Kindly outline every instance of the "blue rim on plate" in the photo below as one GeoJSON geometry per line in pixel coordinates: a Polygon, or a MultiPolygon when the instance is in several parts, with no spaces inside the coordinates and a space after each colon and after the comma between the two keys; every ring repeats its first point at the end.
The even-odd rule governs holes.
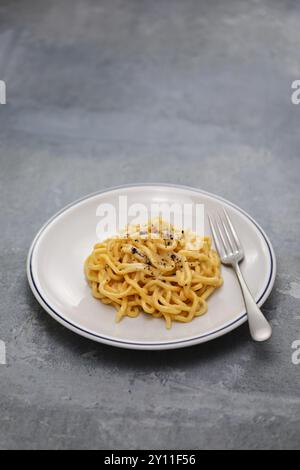
{"type": "Polygon", "coordinates": [[[64,212],[82,202],[99,195],[113,191],[130,188],[135,188],[151,186],[175,188],[188,190],[211,197],[232,207],[241,213],[253,223],[263,237],[268,249],[270,257],[270,269],[269,278],[263,293],[257,301],[257,305],[263,305],[269,294],[265,297],[267,292],[271,291],[275,280],[276,272],[276,257],[272,246],[267,236],[263,230],[250,215],[234,204],[223,198],[212,193],[188,186],[163,183],[141,183],[137,184],[130,184],[113,187],[90,194],[73,202],[62,209],[46,222],[34,239],[30,248],[27,260],[27,275],[29,283],[33,293],[40,304],[49,312],[52,317],[72,331],[90,339],[97,340],[105,344],[128,348],[133,348],[135,345],[141,348],[148,349],[152,347],[170,348],[177,345],[184,347],[198,344],[202,339],[210,337],[213,339],[233,330],[235,326],[237,327],[246,321],[247,317],[246,311],[236,319],[220,328],[209,333],[187,339],[162,342],[148,342],[126,341],[99,335],[84,329],[64,318],[62,314],[52,308],[44,298],[38,288],[33,274],[32,261],[35,248],[40,238],[49,225],[64,212]]]}

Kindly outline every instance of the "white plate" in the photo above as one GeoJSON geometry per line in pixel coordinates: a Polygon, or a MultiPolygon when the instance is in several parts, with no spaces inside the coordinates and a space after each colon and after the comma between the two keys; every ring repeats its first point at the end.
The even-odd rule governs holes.
{"type": "MultiPolygon", "coordinates": [[[[206,214],[224,206],[232,218],[245,249],[245,259],[241,266],[247,282],[259,306],[264,303],[272,290],[276,273],[276,259],[271,243],[262,229],[251,217],[238,207],[219,197],[206,192],[184,186],[147,184],[114,188],[92,195],[75,202],[64,209],[47,222],[37,235],[30,248],[27,266],[28,279],[32,290],[39,303],[52,317],[72,331],[95,341],[123,348],[138,349],[168,349],[185,347],[208,341],[230,332],[246,321],[246,315],[241,292],[234,274],[230,268],[222,267],[224,284],[209,300],[209,312],[187,324],[173,323],[171,330],[166,330],[163,319],[154,319],[143,313],[137,318],[125,318],[118,324],[114,323],[115,310],[93,298],[83,272],[83,263],[96,241],[95,225],[96,221],[96,209],[100,203],[117,203],[119,195],[127,195],[129,202],[143,202],[148,208],[154,201],[204,204],[206,214]]],[[[205,233],[211,235],[209,225],[205,219],[205,233]]]]}

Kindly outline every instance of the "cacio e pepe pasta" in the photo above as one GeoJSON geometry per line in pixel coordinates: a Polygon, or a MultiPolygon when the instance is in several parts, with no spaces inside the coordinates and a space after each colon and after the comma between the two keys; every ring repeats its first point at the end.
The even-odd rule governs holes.
{"type": "Polygon", "coordinates": [[[117,311],[115,320],[119,322],[124,316],[137,317],[142,311],[156,318],[164,318],[167,328],[171,328],[172,322],[189,322],[207,312],[207,299],[223,282],[221,275],[219,255],[211,248],[211,241],[209,237],[200,238],[192,232],[180,230],[160,219],[154,222],[149,221],[145,226],[129,226],[123,233],[95,245],[94,249],[85,262],[85,271],[87,279],[91,287],[93,296],[104,303],[114,306],[117,311]]]}

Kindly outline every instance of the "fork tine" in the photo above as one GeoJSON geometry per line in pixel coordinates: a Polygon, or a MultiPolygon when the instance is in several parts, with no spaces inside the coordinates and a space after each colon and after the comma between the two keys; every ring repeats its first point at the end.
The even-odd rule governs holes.
{"type": "Polygon", "coordinates": [[[237,250],[240,250],[241,248],[241,244],[236,231],[226,210],[223,207],[223,211],[229,228],[231,232],[233,238],[235,242],[237,250]]]}
{"type": "Polygon", "coordinates": [[[225,222],[224,218],[219,212],[218,216],[219,215],[220,222],[223,228],[223,230],[232,254],[233,254],[236,252],[236,248],[234,247],[235,243],[234,244],[233,238],[230,234],[225,222]]]}
{"type": "Polygon", "coordinates": [[[217,234],[215,221],[213,219],[209,214],[208,217],[211,229],[212,232],[215,245],[220,257],[222,257],[224,254],[224,249],[222,249],[221,244],[220,242],[217,234]]]}
{"type": "Polygon", "coordinates": [[[218,221],[215,226],[217,234],[219,235],[219,240],[221,240],[221,242],[224,248],[224,255],[229,255],[230,251],[230,246],[227,241],[226,238],[224,231],[222,227],[222,222],[219,214],[218,213],[218,217],[220,220],[219,224],[218,221]]]}

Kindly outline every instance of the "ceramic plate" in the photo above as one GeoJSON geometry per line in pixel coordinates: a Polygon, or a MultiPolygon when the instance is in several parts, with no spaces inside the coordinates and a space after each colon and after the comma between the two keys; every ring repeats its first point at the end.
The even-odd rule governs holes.
{"type": "Polygon", "coordinates": [[[29,252],[27,267],[29,284],[35,296],[44,309],[56,320],[72,331],[95,341],[123,348],[156,350],[186,347],[205,342],[225,334],[236,328],[247,320],[241,292],[235,275],[230,268],[222,267],[224,286],[216,291],[210,299],[208,313],[186,324],[173,323],[171,330],[166,330],[164,320],[155,319],[143,313],[137,318],[125,318],[117,325],[114,320],[115,310],[93,298],[83,272],[83,264],[96,241],[96,211],[100,204],[107,203],[116,205],[121,195],[127,196],[129,204],[139,202],[148,207],[155,202],[203,204],[205,209],[205,233],[211,235],[207,218],[207,214],[225,207],[231,217],[245,249],[245,261],[240,265],[249,287],[259,306],[265,302],[273,287],[276,271],[276,259],[270,242],[263,230],[248,214],[233,204],[219,197],[200,190],[182,186],[146,184],[114,188],[88,196],[66,207],[46,223],[35,238],[29,252]]]}

